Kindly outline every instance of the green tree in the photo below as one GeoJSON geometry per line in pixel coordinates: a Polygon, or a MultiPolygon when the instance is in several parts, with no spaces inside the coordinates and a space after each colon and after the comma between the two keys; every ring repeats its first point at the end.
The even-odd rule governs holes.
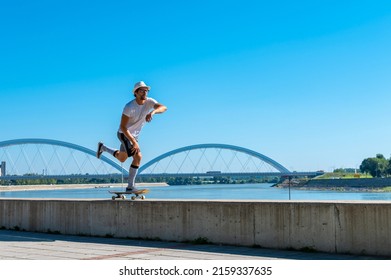
{"type": "Polygon", "coordinates": [[[390,159],[388,161],[388,165],[386,171],[387,175],[391,175],[391,156],[390,159]]]}
{"type": "Polygon", "coordinates": [[[377,154],[376,157],[368,158],[363,160],[360,166],[360,171],[364,173],[369,173],[373,177],[380,177],[384,176],[388,174],[389,166],[389,160],[385,159],[385,157],[381,154],[377,154]]]}

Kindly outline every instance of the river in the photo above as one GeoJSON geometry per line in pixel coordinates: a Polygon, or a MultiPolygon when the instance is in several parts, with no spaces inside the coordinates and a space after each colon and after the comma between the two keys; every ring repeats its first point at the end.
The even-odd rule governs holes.
{"type": "MultiPolygon", "coordinates": [[[[145,196],[149,199],[194,199],[217,200],[225,199],[230,200],[326,200],[391,200],[391,192],[346,191],[307,190],[286,189],[271,187],[271,184],[233,184],[225,185],[221,184],[211,185],[185,185],[162,187],[153,186],[149,188],[151,192],[145,196]]],[[[50,190],[0,191],[0,197],[5,198],[56,198],[97,199],[111,199],[111,194],[107,191],[122,190],[124,188],[116,186],[117,187],[97,187],[77,189],[77,188],[50,190]]]]}

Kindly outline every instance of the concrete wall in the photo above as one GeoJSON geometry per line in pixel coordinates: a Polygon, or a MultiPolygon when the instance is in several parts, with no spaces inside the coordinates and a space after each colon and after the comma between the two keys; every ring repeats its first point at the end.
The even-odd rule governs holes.
{"type": "Polygon", "coordinates": [[[391,256],[391,202],[315,202],[281,201],[165,201],[156,200],[136,201],[87,200],[64,200],[0,199],[0,227],[8,229],[16,228],[29,231],[46,232],[58,232],[65,234],[158,239],[172,241],[191,241],[202,238],[214,243],[250,246],[255,245],[267,248],[288,249],[309,249],[326,252],[391,256]]]}

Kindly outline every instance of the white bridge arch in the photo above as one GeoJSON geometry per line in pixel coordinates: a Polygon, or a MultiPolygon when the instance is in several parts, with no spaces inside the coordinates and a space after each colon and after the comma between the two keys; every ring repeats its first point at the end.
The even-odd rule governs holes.
{"type": "MultiPolygon", "coordinates": [[[[274,175],[283,174],[291,174],[289,170],[274,160],[260,153],[242,147],[231,145],[213,143],[215,144],[201,144],[188,146],[173,150],[163,154],[153,159],[140,167],[139,172],[140,176],[147,176],[167,174],[186,175],[200,175],[204,174],[208,175],[221,173],[224,174],[243,174],[247,173],[253,175],[265,173],[269,173],[274,175]],[[230,152],[230,155],[224,155],[225,152],[230,152]],[[191,169],[185,170],[185,165],[191,169]],[[169,171],[169,168],[174,168],[174,171],[169,171]],[[262,170],[261,166],[265,167],[262,170]]],[[[89,156],[87,161],[89,165],[94,161],[104,162],[117,172],[127,177],[128,171],[116,162],[102,155],[101,160],[96,159],[94,150],[78,145],[63,141],[48,139],[41,139],[29,138],[27,139],[17,139],[0,142],[0,161],[3,161],[5,157],[12,165],[12,156],[7,152],[6,148],[10,146],[21,146],[30,144],[56,146],[65,147],[71,150],[76,150],[89,156]]],[[[20,157],[30,165],[30,170],[34,163],[34,159],[30,159],[21,148],[22,152],[20,157]]],[[[45,160],[39,148],[38,148],[35,155],[45,160]]],[[[68,175],[66,174],[42,174],[45,175],[68,175]]],[[[66,172],[64,166],[62,162],[62,169],[66,172]]],[[[83,170],[79,170],[79,173],[83,173],[83,170]]],[[[71,151],[70,160],[73,156],[71,151]]],[[[97,170],[94,174],[98,175],[97,170]]],[[[77,162],[76,165],[81,165],[77,162]]]]}
{"type": "Polygon", "coordinates": [[[187,171],[184,170],[185,162],[186,161],[192,162],[191,167],[194,168],[193,173],[206,173],[210,174],[214,172],[215,176],[218,172],[227,173],[262,173],[261,166],[268,166],[268,172],[276,172],[289,173],[290,171],[279,163],[268,157],[252,150],[237,146],[232,145],[212,143],[213,144],[201,144],[188,146],[173,150],[163,154],[146,163],[140,168],[139,173],[146,174],[148,169],[151,174],[157,171],[156,165],[163,161],[168,159],[168,163],[162,164],[166,167],[162,169],[161,174],[168,173],[168,168],[170,165],[177,169],[177,173],[181,172],[191,174],[191,170],[187,171]],[[199,154],[195,160],[190,160],[190,152],[199,151],[199,154]],[[174,164],[174,160],[173,157],[183,153],[183,157],[174,164]],[[232,153],[228,158],[224,160],[223,151],[228,151],[232,153]],[[202,160],[203,160],[204,171],[199,170],[202,160]],[[252,169],[248,170],[250,167],[250,163],[252,163],[252,169]],[[236,166],[236,169],[232,170],[233,166],[236,166]],[[210,155],[212,151],[215,155],[210,155]],[[237,155],[242,155],[242,159],[237,155]],[[233,162],[240,163],[235,165],[233,162]],[[220,159],[220,165],[217,163],[220,159]],[[209,160],[207,155],[209,155],[209,160]]]}

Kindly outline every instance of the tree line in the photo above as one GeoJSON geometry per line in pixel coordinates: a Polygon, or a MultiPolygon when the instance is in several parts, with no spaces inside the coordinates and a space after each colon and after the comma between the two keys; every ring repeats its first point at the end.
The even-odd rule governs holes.
{"type": "MultiPolygon", "coordinates": [[[[157,183],[164,182],[170,185],[189,185],[212,184],[233,184],[256,183],[264,183],[269,182],[274,183],[278,181],[278,178],[274,177],[266,178],[255,178],[257,177],[241,178],[219,177],[214,177],[205,178],[195,177],[154,177],[150,178],[140,177],[136,177],[136,182],[141,183],[157,183]]],[[[0,185],[51,185],[74,184],[108,184],[123,183],[121,178],[71,178],[55,179],[51,178],[49,179],[45,178],[33,179],[26,178],[24,179],[15,179],[0,181],[0,185]]],[[[124,182],[127,182],[125,177],[124,182]]],[[[34,173],[29,175],[35,175],[34,173]]]]}

